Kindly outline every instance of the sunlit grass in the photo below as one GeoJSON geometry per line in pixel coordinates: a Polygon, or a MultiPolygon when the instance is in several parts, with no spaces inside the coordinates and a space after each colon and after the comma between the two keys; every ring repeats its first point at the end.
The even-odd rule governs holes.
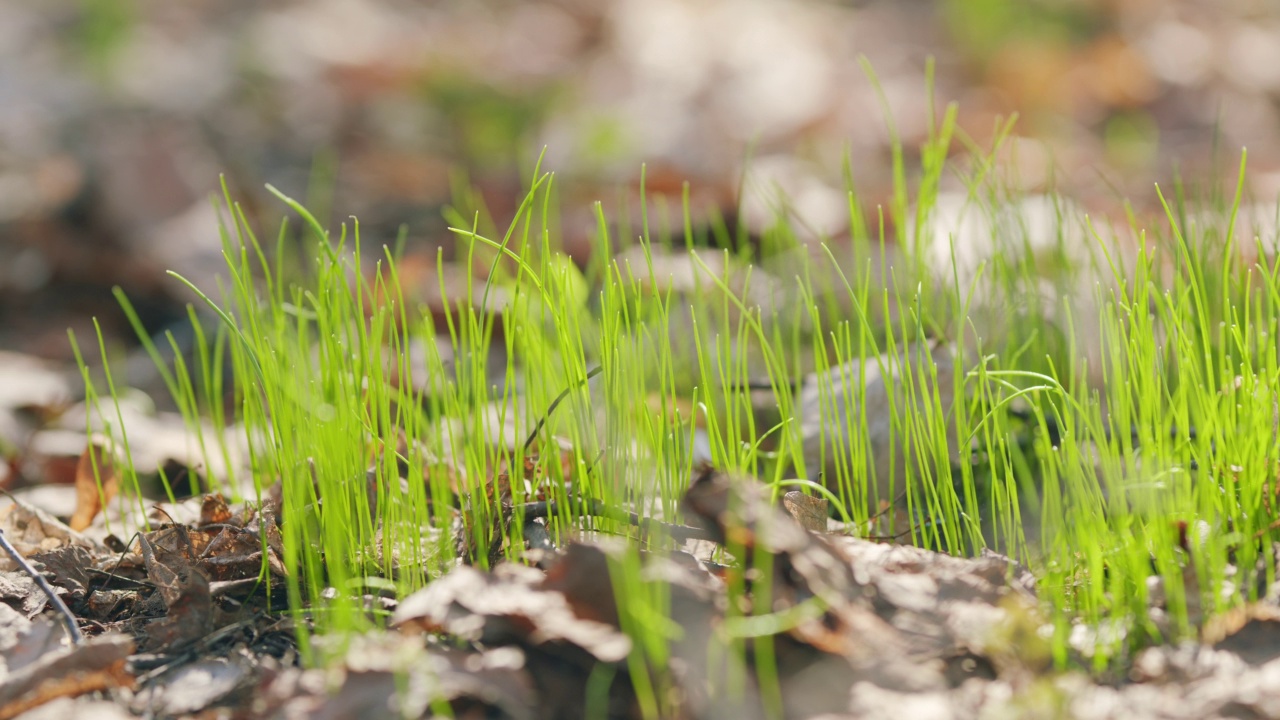
{"type": "MultiPolygon", "coordinates": [[[[535,171],[527,196],[501,238],[481,211],[451,214],[466,297],[445,299],[444,327],[406,300],[395,251],[362,247],[358,223],[328,232],[295,201],[280,198],[300,219],[314,262],[292,277],[278,261],[295,230],[283,223],[273,248],[263,247],[230,197],[225,204],[226,287],[193,289],[221,321],[217,329],[198,327],[197,361],[163,373],[184,415],[213,414],[218,428],[232,425],[221,413],[221,363],[233,368],[236,417],[250,441],[255,499],[280,482],[289,598],[302,638],[375,627],[384,620],[362,602],[370,587],[409,593],[460,562],[520,561],[524,551],[523,502],[556,501],[547,529],[556,541],[591,533],[639,538],[639,530],[616,518],[584,517],[587,500],[672,521],[700,455],[718,467],[763,479],[775,492],[798,487],[827,496],[846,533],[889,537],[960,555],[995,546],[1034,569],[1060,664],[1083,654],[1099,669],[1123,660],[1144,643],[1193,636],[1207,615],[1252,600],[1274,577],[1277,361],[1280,266],[1259,249],[1256,265],[1243,261],[1234,227],[1242,196],[1188,225],[1189,207],[1168,205],[1166,218],[1112,232],[1066,205],[1055,206],[1055,235],[1048,244],[1007,209],[1020,202],[984,162],[962,180],[989,252],[983,266],[963,271],[937,218],[939,191],[955,129],[955,108],[947,108],[922,153],[922,167],[909,172],[898,147],[894,173],[893,237],[848,185],[854,263],[842,267],[831,249],[810,257],[792,277],[768,276],[755,259],[700,246],[686,210],[682,237],[654,238],[644,210],[635,236],[614,237],[601,205],[592,265],[580,270],[557,247],[554,175],[535,171]],[[673,255],[692,271],[693,285],[671,283],[658,267],[673,255]],[[873,378],[880,378],[883,404],[867,402],[873,378]],[[409,349],[417,341],[428,349],[421,364],[411,363],[409,349]],[[435,350],[437,336],[448,338],[452,362],[435,350]],[[752,291],[772,283],[785,303],[752,291]],[[524,436],[545,421],[531,444],[524,436]]],[[[639,639],[629,670],[646,714],[661,715],[668,625],[662,591],[639,580],[638,541],[613,560],[624,628],[639,639]]],[[[766,703],[777,703],[769,662],[756,662],[766,703]]],[[[771,253],[799,252],[786,232],[772,236],[771,253]]]]}

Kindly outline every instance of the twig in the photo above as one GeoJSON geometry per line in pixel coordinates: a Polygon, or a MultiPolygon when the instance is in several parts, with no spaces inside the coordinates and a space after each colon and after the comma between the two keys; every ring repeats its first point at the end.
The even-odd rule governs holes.
{"type": "MultiPolygon", "coordinates": [[[[135,532],[130,538],[128,543],[124,543],[125,549],[121,551],[117,560],[113,568],[109,571],[101,571],[107,578],[116,578],[115,572],[119,569],[123,561],[129,552],[129,548],[132,544],[134,540],[141,536],[141,532],[135,532]]],[[[91,595],[95,590],[95,583],[90,582],[86,595],[91,595]]]]}
{"type": "Polygon", "coordinates": [[[548,419],[562,401],[575,389],[585,384],[591,379],[602,372],[602,366],[597,366],[588,372],[580,381],[565,389],[555,398],[546,411],[540,418],[523,445],[523,450],[527,452],[548,419]]]}
{"type": "Polygon", "coordinates": [[[861,536],[859,539],[871,542],[893,542],[901,539],[923,527],[924,523],[920,525],[914,525],[906,530],[890,535],[873,535],[861,536]]]}
{"type": "Polygon", "coordinates": [[[46,595],[51,605],[61,616],[74,644],[80,644],[84,642],[84,637],[77,624],[76,619],[68,607],[56,593],[53,587],[42,574],[38,573],[35,569],[18,551],[8,539],[4,531],[0,528],[0,546],[18,565],[25,573],[29,575],[46,595]]]}
{"type": "Polygon", "coordinates": [[[189,648],[167,656],[162,656],[163,660],[144,674],[137,676],[136,681],[138,685],[143,685],[167,673],[180,663],[197,658],[202,654],[211,650],[213,645],[227,637],[246,629],[252,630],[262,614],[255,613],[250,617],[230,624],[214,630],[198,639],[189,648]]]}
{"type": "MultiPolygon", "coordinates": [[[[713,536],[705,530],[697,527],[668,523],[649,518],[644,518],[637,514],[610,507],[598,500],[593,499],[570,503],[570,507],[581,512],[582,514],[628,522],[646,532],[650,532],[655,529],[677,540],[714,540],[713,536]]],[[[514,508],[527,522],[537,518],[546,518],[559,514],[560,503],[556,501],[543,501],[523,504],[514,508]]]]}
{"type": "Polygon", "coordinates": [[[154,589],[157,587],[154,583],[118,575],[112,572],[90,567],[85,569],[87,573],[95,576],[104,578],[109,581],[113,581],[136,588],[149,588],[154,589]]]}
{"type": "Polygon", "coordinates": [[[886,505],[877,512],[869,517],[868,521],[874,521],[886,515],[891,510],[900,505],[898,504],[905,500],[907,493],[905,489],[900,493],[899,493],[892,503],[886,505]]]}

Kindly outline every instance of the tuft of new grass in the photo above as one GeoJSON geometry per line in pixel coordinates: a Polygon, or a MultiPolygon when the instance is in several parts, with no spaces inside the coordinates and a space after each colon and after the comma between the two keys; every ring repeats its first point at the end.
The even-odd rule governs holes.
{"type": "MultiPolygon", "coordinates": [[[[355,221],[330,233],[293,199],[276,194],[299,217],[311,264],[286,273],[283,248],[296,239],[292,223],[282,223],[272,248],[263,245],[229,196],[223,206],[226,285],[191,289],[220,320],[217,329],[199,327],[195,366],[178,362],[164,378],[189,421],[210,413],[219,428],[242,422],[254,468],[246,486],[258,500],[280,483],[289,599],[308,661],[322,661],[310,641],[313,633],[340,637],[384,622],[363,599],[370,591],[410,592],[464,560],[482,564],[522,555],[524,518],[511,507],[540,498],[558,502],[547,529],[557,541],[585,532],[635,537],[636,529],[614,519],[583,517],[584,500],[672,519],[698,459],[765,479],[776,494],[796,486],[829,498],[848,532],[883,535],[962,555],[997,546],[1035,570],[1060,665],[1084,656],[1099,670],[1123,661],[1144,644],[1194,635],[1206,616],[1253,600],[1274,581],[1280,263],[1261,250],[1246,263],[1234,228],[1243,195],[1189,223],[1192,208],[1168,203],[1162,223],[1105,233],[1065,204],[1059,207],[1050,249],[1004,210],[1020,202],[982,161],[961,180],[989,260],[963,273],[937,211],[948,151],[957,132],[952,106],[926,142],[913,186],[899,147],[894,154],[893,238],[882,217],[868,218],[848,177],[854,263],[842,265],[833,246],[816,257],[800,252],[793,233],[775,232],[770,252],[803,258],[794,276],[772,277],[727,249],[699,249],[686,206],[682,238],[653,237],[645,208],[637,237],[614,237],[600,204],[594,258],[581,270],[557,248],[554,176],[536,169],[526,197],[502,238],[479,231],[494,224],[481,212],[452,214],[465,298],[445,298],[444,327],[406,300],[393,250],[368,251],[355,221]],[[837,412],[846,424],[810,454],[800,412],[837,412]],[[886,407],[872,415],[863,398],[871,365],[896,379],[886,407]],[[695,283],[678,286],[659,269],[671,257],[686,258],[695,283]],[[932,353],[909,350],[949,342],[955,361],[940,369],[932,353]],[[876,478],[876,452],[910,457],[876,478]],[[753,287],[784,287],[785,302],[764,302],[753,287]],[[795,388],[806,381],[820,403],[801,408],[795,388]],[[234,394],[235,418],[218,414],[226,391],[234,394]],[[889,426],[888,448],[873,442],[877,423],[889,426]],[[233,386],[221,386],[223,361],[232,368],[233,386]],[[436,337],[448,337],[449,361],[437,350],[436,337]],[[522,437],[543,419],[531,445],[522,437]],[[761,387],[774,407],[760,408],[761,387]]],[[[664,656],[673,637],[663,593],[640,581],[638,541],[611,557],[625,629],[638,641],[628,668],[647,715],[662,714],[664,656]]],[[[757,680],[767,703],[780,703],[766,649],[757,680]]],[[[772,627],[777,618],[729,618],[726,628],[772,627]]],[[[753,592],[770,593],[767,567],[753,592]]]]}

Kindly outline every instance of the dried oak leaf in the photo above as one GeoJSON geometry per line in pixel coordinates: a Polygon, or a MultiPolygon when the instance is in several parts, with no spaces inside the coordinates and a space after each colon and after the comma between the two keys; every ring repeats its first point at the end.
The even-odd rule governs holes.
{"type": "Polygon", "coordinates": [[[34,357],[6,351],[0,351],[0,408],[6,409],[27,408],[36,410],[45,415],[51,415],[67,405],[73,398],[73,392],[66,376],[57,370],[53,364],[34,357]]]}
{"type": "Polygon", "coordinates": [[[56,699],[22,715],[20,720],[63,720],[67,718],[92,718],[92,720],[136,720],[136,716],[116,703],[109,700],[95,699],[89,695],[76,698],[66,697],[56,699]]]}
{"type": "Polygon", "coordinates": [[[80,614],[84,617],[104,623],[133,618],[138,612],[139,603],[142,602],[139,591],[135,589],[108,589],[104,590],[96,590],[87,597],[80,614]]]}
{"type": "Polygon", "coordinates": [[[472,497],[465,503],[461,513],[462,522],[455,534],[455,546],[460,557],[470,564],[480,564],[482,555],[490,568],[497,566],[502,558],[507,535],[506,529],[511,524],[513,503],[509,475],[501,472],[486,483],[483,497],[472,497]]]}
{"type": "MultiPolygon", "coordinates": [[[[201,542],[202,548],[195,563],[214,581],[227,582],[259,577],[263,564],[263,546],[258,534],[249,529],[227,527],[207,542],[201,542]]],[[[271,576],[285,578],[288,574],[280,555],[269,541],[267,548],[266,563],[271,576]]]]}
{"type": "MultiPolygon", "coordinates": [[[[642,552],[639,580],[648,587],[661,587],[670,621],[682,630],[670,643],[667,667],[655,670],[668,675],[679,687],[679,695],[684,717],[731,717],[748,720],[763,716],[757,711],[762,705],[754,681],[748,681],[738,697],[713,697],[708,689],[720,686],[727,677],[753,677],[744,657],[730,649],[729,637],[717,631],[723,624],[725,604],[724,585],[691,555],[676,552],[669,555],[642,552]]],[[[541,588],[562,593],[577,616],[597,620],[616,627],[620,625],[616,598],[610,576],[609,559],[630,551],[624,545],[611,543],[594,544],[576,543],[570,545],[548,570],[541,588]]],[[[530,667],[535,677],[546,676],[539,669],[530,667]]]]}
{"type": "Polygon", "coordinates": [[[119,488],[119,480],[115,462],[104,441],[94,438],[90,442],[78,462],[75,479],[76,497],[76,508],[69,522],[71,530],[82,531],[88,528],[101,509],[115,497],[119,488]]]}
{"type": "Polygon", "coordinates": [[[758,552],[773,556],[772,566],[776,577],[774,593],[778,601],[796,604],[818,595],[830,608],[862,600],[865,588],[856,581],[846,559],[824,539],[805,530],[788,514],[768,501],[764,488],[758,482],[707,469],[697,478],[682,500],[682,507],[691,524],[705,527],[718,542],[743,552],[749,564],[758,552]]]}
{"type": "MultiPolygon", "coordinates": [[[[1025,571],[1011,559],[989,552],[978,558],[960,558],[909,546],[881,544],[848,537],[836,537],[832,541],[849,562],[857,578],[869,588],[874,612],[907,637],[912,657],[952,659],[970,653],[995,661],[1009,643],[1000,640],[1018,626],[1017,619],[1036,612],[1034,586],[1021,574],[1025,571]]],[[[1026,652],[1033,646],[1029,641],[1017,643],[1026,652]]]]}
{"type": "MultiPolygon", "coordinates": [[[[11,674],[39,661],[50,653],[64,646],[67,636],[64,625],[49,617],[40,617],[26,623],[13,623],[17,626],[11,636],[4,639],[2,655],[6,675],[11,674]]],[[[8,620],[14,619],[11,615],[8,620]]]]}
{"type": "Polygon", "coordinates": [[[488,574],[464,565],[406,599],[393,617],[399,625],[443,632],[480,643],[487,648],[516,646],[527,655],[525,667],[539,696],[535,716],[544,719],[585,716],[584,698],[589,696],[590,681],[599,665],[611,663],[613,680],[606,686],[609,717],[639,716],[630,676],[620,663],[631,653],[631,640],[614,626],[577,617],[563,594],[538,587],[541,572],[509,563],[488,574]]]}

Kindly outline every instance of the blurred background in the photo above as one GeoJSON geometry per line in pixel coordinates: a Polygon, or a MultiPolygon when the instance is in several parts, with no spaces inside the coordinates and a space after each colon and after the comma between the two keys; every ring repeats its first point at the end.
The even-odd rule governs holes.
{"type": "MultiPolygon", "coordinates": [[[[1280,190],[1280,9],[1262,0],[461,0],[0,0],[0,348],[67,361],[67,327],[91,345],[96,315],[109,342],[135,343],[110,290],[123,285],[151,332],[179,323],[190,295],[162,272],[172,268],[208,287],[221,261],[217,219],[210,201],[221,176],[269,235],[285,209],[262,190],[270,182],[334,223],[358,215],[365,245],[392,242],[404,227],[407,255],[431,261],[437,247],[453,248],[442,209],[486,207],[500,227],[518,202],[541,148],[559,183],[566,246],[579,260],[594,226],[591,203],[600,199],[611,215],[634,205],[643,162],[650,194],[678,197],[688,181],[695,215],[721,214],[747,224],[768,222],[769,210],[741,188],[745,181],[787,192],[808,233],[839,242],[847,220],[841,168],[847,157],[863,204],[872,208],[892,193],[889,111],[908,150],[919,144],[948,101],[959,102],[959,126],[976,147],[989,147],[1002,119],[1017,113],[1016,142],[999,158],[1009,178],[1030,193],[1054,187],[1095,214],[1120,215],[1123,197],[1150,208],[1154,183],[1170,184],[1178,173],[1194,187],[1234,174],[1241,146],[1249,146],[1251,192],[1269,200],[1280,190]],[[937,108],[929,105],[926,72],[932,57],[937,108]]],[[[970,146],[956,141],[952,159],[962,167],[970,146]]]]}

